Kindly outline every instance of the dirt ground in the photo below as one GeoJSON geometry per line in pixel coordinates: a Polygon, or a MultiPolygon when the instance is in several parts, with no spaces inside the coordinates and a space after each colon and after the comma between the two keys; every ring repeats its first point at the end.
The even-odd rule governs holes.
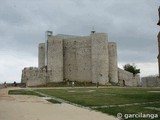
{"type": "Polygon", "coordinates": [[[19,88],[3,88],[5,89],[0,89],[0,120],[118,120],[118,119],[112,116],[107,115],[99,112],[93,111],[87,109],[81,108],[68,104],[55,104],[47,102],[46,100],[40,97],[35,96],[17,95],[8,95],[8,90],[11,89],[21,89],[19,88]]]}

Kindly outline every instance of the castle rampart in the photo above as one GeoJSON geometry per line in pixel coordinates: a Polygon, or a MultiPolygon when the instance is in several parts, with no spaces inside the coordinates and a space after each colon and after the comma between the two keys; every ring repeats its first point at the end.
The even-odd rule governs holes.
{"type": "Polygon", "coordinates": [[[112,42],[108,42],[108,37],[106,33],[91,33],[91,35],[87,36],[78,36],[62,35],[62,34],[54,36],[52,35],[47,36],[47,42],[45,43],[40,43],[38,49],[39,49],[38,58],[38,68],[34,68],[32,67],[28,68],[24,68],[22,72],[22,83],[26,83],[28,87],[29,86],[45,85],[47,83],[52,83],[59,82],[68,81],[87,82],[98,83],[101,85],[107,85],[108,83],[112,83],[117,84],[124,80],[128,86],[136,85],[138,85],[131,81],[133,81],[133,74],[124,72],[123,70],[118,70],[117,61],[117,48],[116,43],[112,42]],[[125,77],[125,76],[129,76],[130,77],[125,77]]]}

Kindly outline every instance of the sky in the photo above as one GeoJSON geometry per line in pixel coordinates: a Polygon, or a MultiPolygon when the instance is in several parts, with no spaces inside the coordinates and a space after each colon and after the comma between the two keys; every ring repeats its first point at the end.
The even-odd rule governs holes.
{"type": "Polygon", "coordinates": [[[38,66],[38,44],[45,41],[45,31],[49,30],[53,31],[54,35],[58,34],[81,35],[83,36],[90,35],[93,26],[96,32],[103,32],[108,34],[109,41],[117,42],[118,61],[118,65],[121,69],[126,64],[135,64],[141,71],[140,76],[143,77],[143,76],[156,75],[158,74],[158,65],[157,60],[158,50],[157,39],[157,35],[160,30],[160,26],[156,25],[159,19],[158,14],[158,8],[160,5],[160,0],[1,0],[0,9],[0,77],[0,83],[7,82],[21,82],[21,76],[23,67],[38,66]]]}

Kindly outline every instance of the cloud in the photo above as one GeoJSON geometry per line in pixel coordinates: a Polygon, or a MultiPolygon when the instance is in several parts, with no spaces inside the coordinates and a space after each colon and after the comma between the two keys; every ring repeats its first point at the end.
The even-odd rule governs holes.
{"type": "MultiPolygon", "coordinates": [[[[158,63],[156,62],[152,62],[154,63],[147,62],[149,63],[137,63],[136,66],[137,69],[140,69],[140,75],[141,77],[158,75],[158,63]]],[[[119,67],[123,69],[123,66],[126,64],[127,64],[129,63],[124,63],[123,61],[123,63],[119,63],[119,67]]],[[[134,64],[135,63],[130,63],[130,64],[134,64]]]]}
{"type": "Polygon", "coordinates": [[[34,57],[29,54],[23,53],[19,52],[21,53],[15,53],[14,51],[14,53],[10,51],[11,52],[3,52],[5,51],[1,52],[0,53],[1,58],[4,58],[2,59],[0,59],[0,63],[1,67],[0,72],[0,83],[2,83],[6,81],[7,83],[16,81],[19,82],[21,81],[21,77],[22,69],[25,67],[34,66],[32,67],[37,66],[37,57],[34,57]]]}
{"type": "MultiPolygon", "coordinates": [[[[4,53],[9,53],[11,57],[14,54],[20,55],[25,54],[29,55],[30,58],[26,57],[20,59],[23,61],[37,57],[38,49],[38,44],[45,41],[45,30],[53,30],[53,33],[56,34],[63,33],[61,34],[84,35],[89,35],[93,26],[97,32],[104,32],[108,33],[109,41],[113,41],[117,42],[119,63],[130,63],[132,62],[136,64],[143,63],[147,65],[149,63],[156,63],[156,58],[158,53],[157,46],[157,39],[158,27],[156,24],[158,21],[158,10],[159,0],[118,0],[80,0],[82,1],[76,0],[15,0],[5,0],[1,1],[0,10],[0,38],[1,44],[0,51],[4,53]]],[[[9,59],[6,56],[0,59],[4,60],[9,59]]],[[[4,63],[0,63],[1,66],[4,66],[4,63]]],[[[15,62],[19,59],[14,58],[15,62]]],[[[15,64],[11,61],[8,61],[12,64],[15,64]]],[[[17,69],[16,74],[20,72],[17,69]]],[[[155,67],[154,65],[149,67],[155,67]]],[[[7,70],[9,71],[9,65],[7,70]]],[[[155,69],[153,73],[156,71],[155,69]]]]}

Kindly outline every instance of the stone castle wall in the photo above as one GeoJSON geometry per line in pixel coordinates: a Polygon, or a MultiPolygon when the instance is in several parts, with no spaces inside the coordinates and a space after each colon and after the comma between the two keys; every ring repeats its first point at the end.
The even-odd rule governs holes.
{"type": "MultiPolygon", "coordinates": [[[[109,68],[108,61],[109,63],[108,54],[108,44],[107,35],[104,33],[94,33],[96,34],[91,34],[91,36],[80,37],[76,37],[64,39],[63,44],[63,49],[64,73],[64,79],[72,81],[87,82],[91,82],[95,83],[100,82],[98,83],[105,85],[108,81],[109,83],[108,73],[109,75],[109,68]]],[[[114,74],[116,72],[115,70],[114,74]]]]}
{"type": "Polygon", "coordinates": [[[138,77],[134,77],[131,73],[118,69],[117,62],[117,48],[116,43],[112,42],[108,42],[108,38],[106,33],[95,33],[88,36],[79,37],[75,36],[64,36],[62,35],[50,36],[49,35],[47,44],[48,48],[46,52],[46,44],[44,43],[40,43],[38,48],[39,50],[38,64],[38,68],[25,68],[22,72],[22,82],[27,83],[27,86],[33,86],[40,85],[52,82],[62,82],[65,80],[83,82],[88,82],[97,83],[97,82],[102,85],[105,85],[110,82],[111,83],[117,83],[121,81],[125,80],[125,84],[129,86],[136,86],[137,84],[134,79],[138,80],[138,77]],[[47,66],[45,66],[45,54],[47,54],[47,66]]]}
{"type": "Polygon", "coordinates": [[[118,71],[117,67],[118,65],[117,66],[118,62],[117,59],[118,61],[117,54],[117,47],[116,43],[112,42],[109,42],[108,46],[109,60],[109,81],[112,83],[118,83],[118,71]]]}
{"type": "Polygon", "coordinates": [[[86,82],[91,82],[91,49],[91,42],[90,37],[77,37],[75,38],[65,39],[63,43],[63,49],[64,57],[63,55],[64,71],[64,79],[67,80],[73,81],[86,82]]]}
{"type": "Polygon", "coordinates": [[[91,58],[92,80],[93,83],[99,82],[99,84],[106,85],[109,81],[108,74],[109,76],[109,67],[108,62],[109,64],[108,53],[108,39],[107,34],[103,33],[93,33],[95,34],[91,34],[91,58]]]}
{"type": "Polygon", "coordinates": [[[160,87],[160,78],[158,77],[144,77],[141,79],[142,83],[142,87],[160,87]]]}
{"type": "Polygon", "coordinates": [[[48,43],[48,60],[47,71],[51,71],[50,78],[48,81],[49,82],[62,82],[63,80],[63,39],[60,37],[55,36],[51,36],[50,38],[49,36],[48,43]]]}
{"type": "Polygon", "coordinates": [[[119,68],[118,69],[118,77],[120,86],[139,86],[140,84],[140,76],[139,75],[135,75],[134,77],[133,73],[131,73],[127,71],[123,70],[119,68]]]}
{"type": "Polygon", "coordinates": [[[26,86],[34,86],[45,85],[46,83],[47,74],[45,69],[39,69],[35,67],[27,67],[29,68],[24,68],[22,71],[22,78],[21,82],[24,83],[26,83],[26,86]]]}

